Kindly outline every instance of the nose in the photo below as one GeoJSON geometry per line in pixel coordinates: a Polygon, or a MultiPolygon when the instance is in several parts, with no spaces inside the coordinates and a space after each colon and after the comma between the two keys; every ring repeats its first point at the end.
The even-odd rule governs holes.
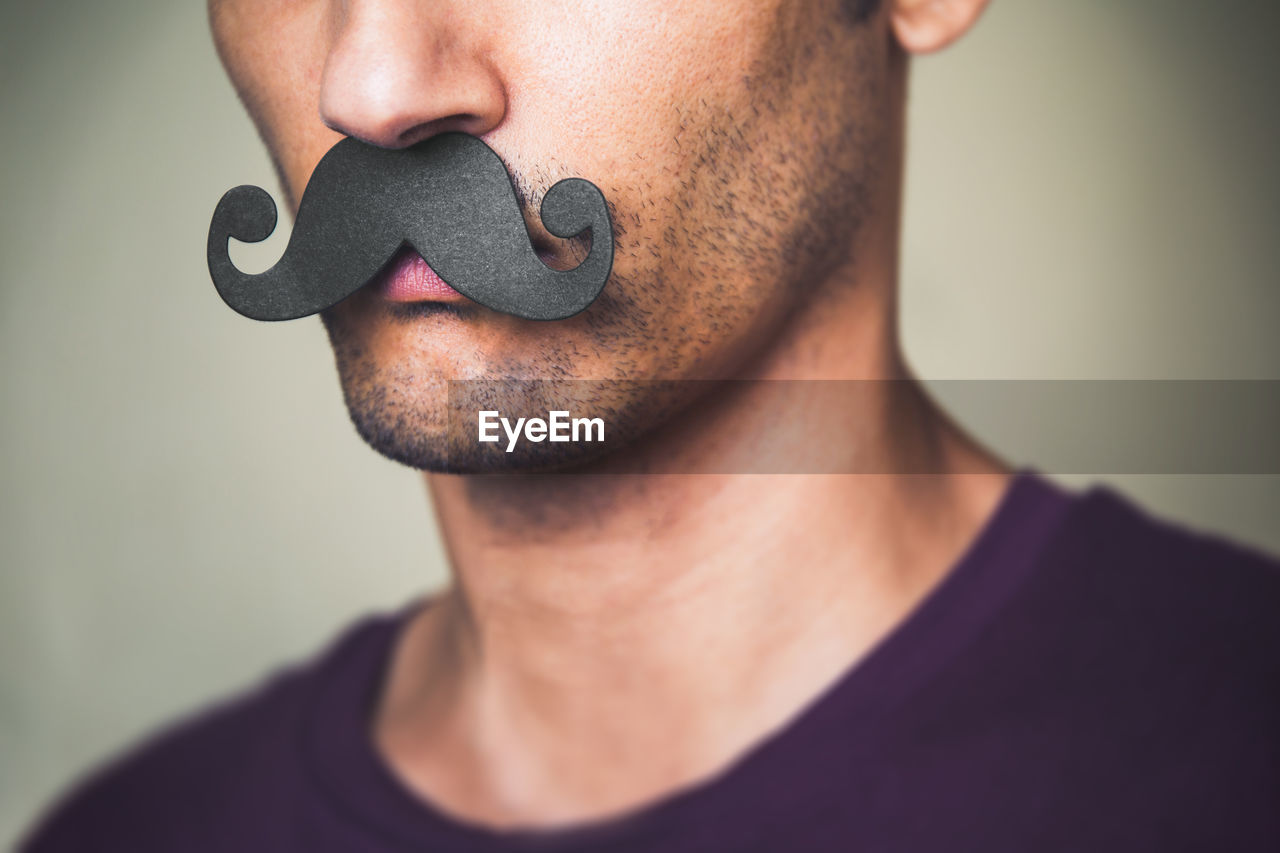
{"type": "Polygon", "coordinates": [[[382,147],[401,148],[446,131],[460,131],[480,136],[500,124],[507,108],[504,84],[483,42],[484,32],[466,22],[470,16],[457,14],[448,0],[347,0],[336,24],[337,29],[324,66],[320,97],[320,117],[331,129],[382,147]]]}

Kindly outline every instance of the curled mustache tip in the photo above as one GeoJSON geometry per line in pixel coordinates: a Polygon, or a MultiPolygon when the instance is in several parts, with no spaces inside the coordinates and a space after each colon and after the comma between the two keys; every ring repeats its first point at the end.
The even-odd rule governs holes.
{"type": "Polygon", "coordinates": [[[259,320],[289,319],[280,316],[281,312],[273,303],[272,294],[261,288],[244,287],[245,276],[234,265],[230,258],[228,240],[233,239],[246,243],[264,242],[274,231],[278,221],[277,207],[269,194],[261,188],[253,185],[241,185],[227,191],[218,202],[210,228],[208,250],[208,261],[212,279],[219,294],[227,304],[242,315],[259,320]]]}

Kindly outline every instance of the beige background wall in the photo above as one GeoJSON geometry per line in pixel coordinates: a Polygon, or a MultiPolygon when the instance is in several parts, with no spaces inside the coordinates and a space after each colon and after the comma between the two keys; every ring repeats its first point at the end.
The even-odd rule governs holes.
{"type": "MultiPolygon", "coordinates": [[[[161,721],[311,651],[357,613],[396,605],[442,580],[443,563],[419,479],[368,451],[349,428],[319,321],[270,326],[246,322],[221,306],[202,263],[208,218],[222,190],[245,181],[274,187],[267,161],[215,60],[200,4],[154,1],[112,2],[6,3],[0,15],[0,488],[0,846],[75,773],[161,721]]],[[[919,62],[915,70],[903,295],[906,345],[920,375],[951,378],[1280,378],[1277,336],[1280,203],[1277,13],[1262,2],[997,0],[976,32],[951,52],[919,62]]],[[[1165,513],[1280,550],[1280,485],[1276,477],[1123,477],[1124,487],[1165,513]]]]}

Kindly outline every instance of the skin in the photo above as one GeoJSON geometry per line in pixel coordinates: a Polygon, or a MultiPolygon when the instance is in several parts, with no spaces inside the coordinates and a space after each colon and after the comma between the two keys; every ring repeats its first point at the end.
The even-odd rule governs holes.
{"type": "MultiPolygon", "coordinates": [[[[553,325],[524,322],[477,307],[393,306],[364,290],[324,313],[353,422],[376,450],[426,471],[479,471],[481,462],[447,443],[443,404],[448,379],[893,379],[840,388],[752,383],[715,393],[704,386],[618,381],[545,386],[500,381],[484,387],[503,411],[546,410],[549,401],[603,418],[628,438],[604,458],[547,455],[549,444],[513,458],[494,476],[425,475],[449,552],[454,582],[412,620],[398,641],[373,721],[373,740],[408,788],[461,820],[498,827],[549,826],[608,819],[710,778],[795,716],[909,613],[971,542],[1006,488],[1008,471],[965,438],[909,379],[896,337],[895,293],[907,55],[935,50],[961,35],[980,14],[984,0],[887,0],[865,15],[841,0],[628,0],[489,0],[212,0],[210,16],[219,54],[271,153],[294,206],[319,158],[344,134],[394,148],[452,129],[480,135],[499,153],[533,204],[559,177],[587,176],[610,198],[617,227],[615,273],[600,300],[580,316],[553,325]],[[815,447],[840,475],[633,474],[622,471],[748,471],[762,459],[787,467],[815,447]]],[[[582,247],[550,240],[529,212],[530,231],[569,266],[582,247]]]]}

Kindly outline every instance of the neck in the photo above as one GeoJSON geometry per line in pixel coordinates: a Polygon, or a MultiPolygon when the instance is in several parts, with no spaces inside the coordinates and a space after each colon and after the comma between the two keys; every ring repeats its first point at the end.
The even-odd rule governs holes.
{"type": "Polygon", "coordinates": [[[851,287],[842,304],[824,304],[821,319],[801,317],[754,372],[755,378],[893,380],[815,386],[813,393],[788,393],[786,422],[744,429],[770,415],[762,396],[790,383],[750,383],[686,415],[697,427],[654,440],[646,452],[680,454],[682,470],[697,470],[700,459],[755,459],[760,435],[797,424],[804,441],[779,446],[833,448],[821,462],[833,471],[866,470],[864,460],[892,460],[872,473],[573,475],[429,479],[456,582],[413,622],[399,643],[375,726],[379,748],[405,782],[444,809],[470,820],[500,826],[577,822],[614,815],[710,775],[793,717],[883,637],[938,581],[990,515],[1006,484],[1007,475],[956,431],[902,371],[889,327],[858,319],[892,315],[858,302],[875,296],[851,287]]]}

